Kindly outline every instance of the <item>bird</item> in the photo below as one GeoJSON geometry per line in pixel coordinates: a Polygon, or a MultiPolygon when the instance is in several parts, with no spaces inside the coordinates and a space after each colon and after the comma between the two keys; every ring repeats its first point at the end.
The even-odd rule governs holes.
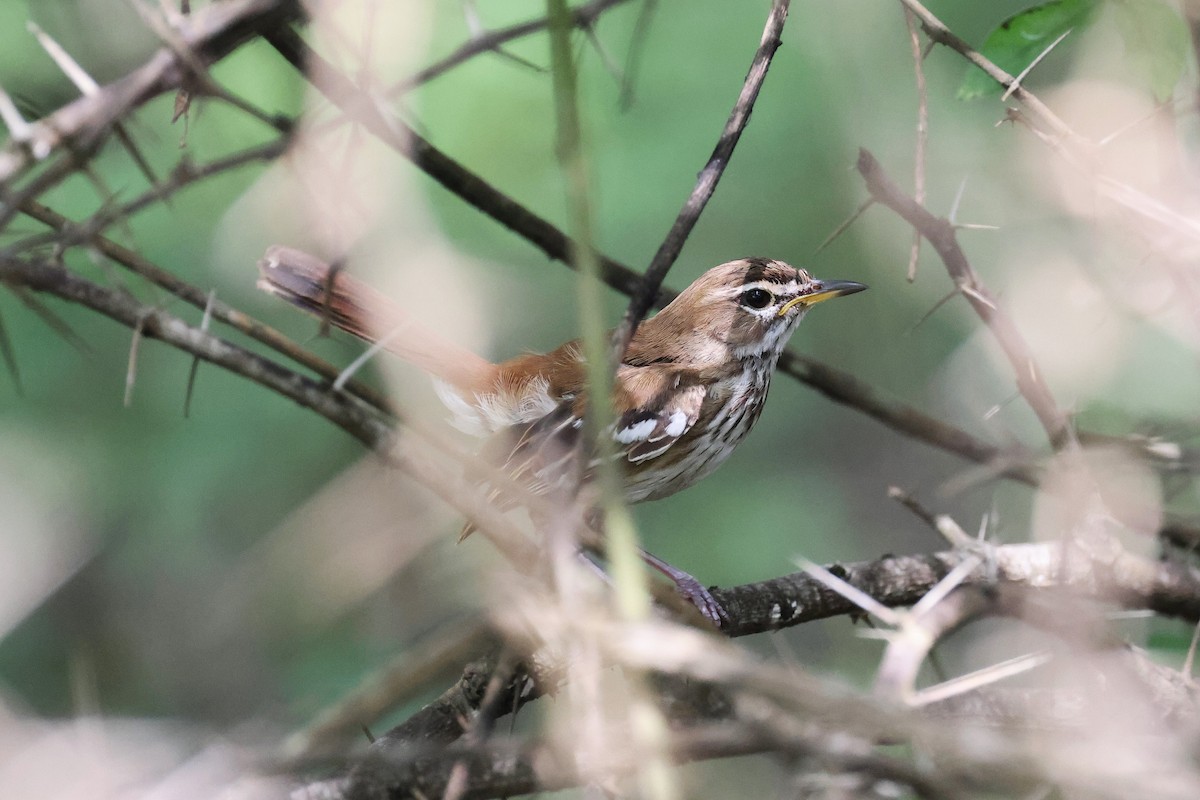
{"type": "MultiPolygon", "coordinates": [[[[821,280],[783,261],[754,257],[725,262],[706,271],[662,309],[639,325],[613,375],[611,440],[613,457],[620,461],[624,500],[630,504],[664,498],[699,482],[724,462],[747,435],[760,416],[780,354],[801,321],[816,303],[866,290],[865,284],[846,280],[821,280]]],[[[456,427],[486,439],[480,454],[533,494],[552,494],[574,478],[571,470],[563,469],[565,454],[577,452],[587,406],[587,368],[580,339],[571,340],[546,353],[525,353],[496,364],[414,323],[396,301],[318,257],[284,245],[272,245],[260,261],[258,287],[364,340],[377,343],[431,375],[456,427]]],[[[644,561],[671,579],[679,591],[719,628],[726,614],[699,580],[643,550],[644,561]]]]}

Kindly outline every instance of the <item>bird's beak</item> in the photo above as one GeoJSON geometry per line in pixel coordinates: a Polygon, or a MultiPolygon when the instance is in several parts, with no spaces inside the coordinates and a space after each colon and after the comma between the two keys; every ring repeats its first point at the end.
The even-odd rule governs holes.
{"type": "Polygon", "coordinates": [[[862,291],[868,288],[866,285],[851,281],[833,280],[819,281],[819,288],[810,293],[791,299],[781,307],[778,313],[780,317],[786,315],[788,311],[797,306],[810,306],[828,299],[862,291]]]}

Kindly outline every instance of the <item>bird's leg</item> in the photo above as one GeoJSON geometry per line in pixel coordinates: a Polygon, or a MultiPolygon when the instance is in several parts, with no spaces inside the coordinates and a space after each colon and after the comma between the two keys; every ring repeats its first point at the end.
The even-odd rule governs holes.
{"type": "Polygon", "coordinates": [[[673,566],[644,549],[639,548],[639,553],[644,562],[670,579],[675,585],[677,592],[697,608],[703,616],[720,629],[725,621],[730,621],[730,617],[709,590],[702,585],[694,576],[673,566]]]}
{"type": "MultiPolygon", "coordinates": [[[[711,593],[692,575],[675,567],[644,549],[639,547],[638,552],[641,559],[648,565],[671,580],[675,587],[677,593],[694,606],[706,619],[719,628],[731,618],[711,593]]],[[[603,557],[605,547],[603,542],[604,516],[602,508],[593,505],[585,516],[588,531],[596,534],[595,541],[585,541],[581,543],[581,552],[585,554],[589,563],[603,571],[597,559],[603,557]]],[[[605,578],[611,585],[611,580],[605,572],[605,578]]]]}

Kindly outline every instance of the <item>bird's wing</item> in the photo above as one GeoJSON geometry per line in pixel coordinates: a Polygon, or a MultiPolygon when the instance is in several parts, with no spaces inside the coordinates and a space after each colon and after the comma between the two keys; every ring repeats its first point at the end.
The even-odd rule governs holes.
{"type": "MultiPolygon", "coordinates": [[[[675,373],[664,376],[660,373],[645,381],[623,381],[622,385],[633,402],[625,405],[626,409],[619,417],[614,428],[613,437],[627,460],[635,464],[660,456],[685,435],[695,424],[699,418],[706,390],[700,383],[690,380],[686,373],[675,373]],[[646,384],[655,391],[642,393],[642,397],[637,397],[637,388],[646,388],[646,384]]],[[[623,371],[637,368],[623,367],[623,371]]]]}
{"type": "MultiPolygon", "coordinates": [[[[669,371],[623,364],[618,373],[616,403],[621,412],[612,429],[612,437],[617,447],[616,456],[635,465],[662,455],[686,434],[699,419],[706,390],[696,377],[687,371],[669,371]]],[[[570,486],[578,474],[573,463],[582,431],[585,405],[578,396],[571,394],[563,397],[553,411],[533,421],[512,425],[500,431],[486,442],[480,454],[484,462],[492,464],[519,485],[534,494],[547,494],[570,486]]]]}

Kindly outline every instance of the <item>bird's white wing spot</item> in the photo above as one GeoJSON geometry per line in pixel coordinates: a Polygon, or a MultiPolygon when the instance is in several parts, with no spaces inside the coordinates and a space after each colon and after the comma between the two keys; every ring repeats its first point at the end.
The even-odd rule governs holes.
{"type": "Polygon", "coordinates": [[[616,441],[622,444],[628,444],[637,441],[645,440],[654,431],[659,421],[655,418],[651,417],[640,421],[634,424],[621,429],[615,432],[614,437],[616,441]]]}
{"type": "Polygon", "coordinates": [[[677,438],[683,434],[687,428],[689,422],[688,415],[682,411],[676,410],[671,414],[665,429],[666,436],[673,438],[677,438]]]}

